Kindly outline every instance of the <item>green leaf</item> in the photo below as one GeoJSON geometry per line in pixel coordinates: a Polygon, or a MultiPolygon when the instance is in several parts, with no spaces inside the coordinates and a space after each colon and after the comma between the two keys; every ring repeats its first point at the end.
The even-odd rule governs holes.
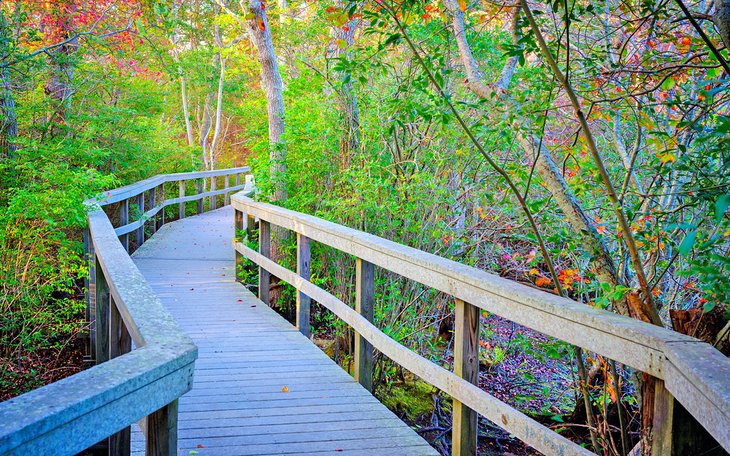
{"type": "Polygon", "coordinates": [[[725,193],[727,194],[722,195],[716,200],[715,205],[715,220],[718,224],[721,221],[725,213],[730,205],[730,193],[725,193]]]}
{"type": "Polygon", "coordinates": [[[705,313],[707,313],[711,311],[716,307],[716,304],[717,303],[708,301],[703,305],[703,309],[705,313]]]}
{"type": "Polygon", "coordinates": [[[697,235],[697,230],[693,230],[688,232],[684,239],[679,247],[679,254],[686,255],[691,252],[692,248],[695,243],[697,235]]]}

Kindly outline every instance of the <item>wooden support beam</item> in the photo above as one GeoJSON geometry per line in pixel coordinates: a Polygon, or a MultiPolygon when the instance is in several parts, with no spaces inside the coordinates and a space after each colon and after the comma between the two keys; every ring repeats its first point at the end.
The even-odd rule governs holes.
{"type": "MultiPolygon", "coordinates": [[[[204,179],[201,179],[196,182],[197,194],[199,195],[203,193],[203,185],[204,179]]],[[[201,198],[197,200],[197,213],[198,215],[202,214],[203,210],[203,198],[201,198]]]]}
{"type": "MultiPolygon", "coordinates": [[[[271,239],[271,230],[270,223],[261,219],[259,222],[259,253],[268,258],[271,258],[271,247],[270,243],[271,239]]],[[[270,306],[270,273],[263,268],[259,267],[259,285],[258,283],[259,298],[262,302],[270,306]]]]}
{"type": "Polygon", "coordinates": [[[665,387],[664,381],[655,378],[654,391],[654,405],[652,431],[652,441],[651,456],[672,455],[672,438],[674,398],[665,387]]]}
{"type": "MultiPolygon", "coordinates": [[[[144,216],[145,204],[144,191],[137,196],[137,203],[140,220],[144,216]]],[[[141,247],[144,242],[144,224],[143,222],[137,230],[136,236],[137,238],[137,248],[141,247]]]]}
{"type": "MultiPolygon", "coordinates": [[[[356,260],[356,311],[370,322],[372,323],[374,310],[374,264],[358,258],[356,260]]],[[[363,387],[372,392],[373,380],[373,346],[357,332],[355,333],[354,354],[355,361],[354,366],[354,377],[363,387]]]]}
{"type": "MultiPolygon", "coordinates": [[[[158,202],[162,205],[164,205],[166,198],[164,184],[164,182],[159,185],[159,189],[158,202]]],[[[165,223],[165,209],[164,207],[160,210],[157,228],[159,230],[165,223]]]]}
{"type": "Polygon", "coordinates": [[[108,282],[98,261],[96,261],[95,271],[96,269],[95,306],[95,315],[94,328],[96,336],[95,340],[96,364],[101,364],[109,359],[109,337],[110,305],[111,296],[108,282]]]}
{"type": "MultiPolygon", "coordinates": [[[[229,187],[229,175],[225,175],[224,177],[223,175],[224,183],[224,189],[228,189],[229,187]]],[[[224,196],[224,205],[229,205],[230,203],[230,196],[227,190],[224,196]]]]}
{"type": "MultiPolygon", "coordinates": [[[[112,298],[110,306],[109,353],[109,358],[112,359],[127,353],[131,350],[131,336],[127,330],[118,308],[112,298]]],[[[127,427],[109,437],[109,456],[129,456],[131,451],[131,428],[127,427]]]]}
{"type": "MultiPolygon", "coordinates": [[[[181,198],[185,197],[185,182],[184,180],[180,180],[179,182],[178,180],[178,186],[179,190],[178,195],[181,198]]],[[[178,204],[179,219],[181,219],[185,218],[185,202],[182,202],[178,204]]]]}
{"type": "Polygon", "coordinates": [[[252,240],[253,236],[253,234],[256,228],[255,223],[255,217],[249,214],[248,213],[247,217],[246,240],[248,241],[252,240]]]}
{"type": "Polygon", "coordinates": [[[147,429],[146,452],[146,456],[176,456],[178,452],[177,445],[177,435],[178,401],[176,400],[153,413],[147,417],[147,429]]]}
{"type": "MultiPolygon", "coordinates": [[[[154,208],[156,204],[156,199],[157,187],[155,187],[149,190],[149,201],[150,209],[154,208]]],[[[157,229],[157,213],[155,215],[151,217],[150,224],[151,225],[150,230],[153,235],[157,229]]]]}
{"type": "MultiPolygon", "coordinates": [[[[129,221],[129,201],[130,200],[126,199],[120,202],[120,214],[119,212],[120,226],[128,225],[129,221]]],[[[124,247],[127,252],[129,252],[129,235],[125,234],[120,237],[120,241],[124,247]]]]}
{"type": "MultiPolygon", "coordinates": [[[[243,221],[244,217],[244,213],[236,209],[234,212],[234,237],[238,240],[242,241],[243,235],[244,225],[243,221]]],[[[235,277],[237,282],[242,282],[243,276],[244,258],[241,253],[234,249],[235,251],[235,277]]]]}
{"type": "MultiPolygon", "coordinates": [[[[311,264],[310,239],[302,234],[297,233],[297,275],[309,281],[311,272],[311,264]]],[[[311,299],[301,291],[297,291],[296,304],[296,325],[300,332],[307,337],[310,337],[310,313],[311,299]]]]}
{"type": "Polygon", "coordinates": [[[85,357],[88,359],[95,359],[95,334],[93,330],[95,317],[96,299],[96,283],[95,279],[96,261],[94,250],[94,245],[90,235],[90,231],[87,227],[84,231],[84,245],[85,259],[89,268],[89,273],[87,278],[85,278],[85,285],[86,291],[85,295],[86,301],[86,311],[85,313],[86,319],[89,323],[89,332],[85,347],[85,357]]]}
{"type": "MultiPolygon", "coordinates": [[[[209,198],[209,210],[213,210],[217,208],[217,204],[216,197],[215,195],[211,195],[209,198]]],[[[217,180],[215,176],[214,176],[210,178],[210,191],[212,192],[216,190],[217,188],[217,180]]]]}
{"type": "MultiPolygon", "coordinates": [[[[454,355],[454,374],[478,386],[479,362],[479,323],[480,313],[479,308],[456,298],[455,306],[454,355]]],[[[457,456],[476,456],[478,427],[477,413],[457,400],[453,400],[452,443],[452,455],[457,456]]]]}

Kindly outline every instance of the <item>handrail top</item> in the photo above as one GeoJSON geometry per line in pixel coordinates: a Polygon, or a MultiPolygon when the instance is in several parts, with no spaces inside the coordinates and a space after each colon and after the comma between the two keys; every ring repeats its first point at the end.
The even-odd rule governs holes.
{"type": "Polygon", "coordinates": [[[710,345],[686,335],[551,294],[439,256],[396,243],[380,237],[267,203],[257,202],[239,193],[230,197],[234,208],[271,223],[294,231],[406,277],[553,337],[578,345],[667,381],[667,387],[700,422],[717,430],[730,423],[730,361],[710,345]]]}
{"type": "Polygon", "coordinates": [[[245,166],[241,167],[204,171],[184,172],[180,173],[160,174],[134,183],[129,185],[102,192],[97,197],[87,200],[87,204],[94,204],[99,206],[103,206],[128,199],[138,195],[159,185],[166,182],[204,178],[246,173],[250,171],[250,166],[245,166]]]}

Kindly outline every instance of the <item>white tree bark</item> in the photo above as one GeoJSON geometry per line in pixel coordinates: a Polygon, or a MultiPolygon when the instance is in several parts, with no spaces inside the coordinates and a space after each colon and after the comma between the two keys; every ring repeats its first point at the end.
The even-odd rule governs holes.
{"type": "Polygon", "coordinates": [[[270,151],[270,177],[273,188],[272,201],[281,201],[287,199],[286,180],[286,144],[284,140],[285,125],[284,118],[283,81],[281,77],[267,14],[259,0],[250,0],[247,7],[250,12],[250,18],[246,20],[261,66],[261,78],[267,101],[270,151]]]}

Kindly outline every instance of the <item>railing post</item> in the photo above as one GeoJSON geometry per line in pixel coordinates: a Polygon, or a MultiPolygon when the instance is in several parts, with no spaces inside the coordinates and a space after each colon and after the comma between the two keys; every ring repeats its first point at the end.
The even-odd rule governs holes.
{"type": "MultiPolygon", "coordinates": [[[[234,211],[234,238],[244,243],[243,239],[242,232],[244,228],[244,222],[243,224],[244,214],[240,210],[236,209],[234,211]]],[[[234,274],[236,282],[242,282],[243,276],[243,255],[237,250],[235,250],[235,274],[234,274]]]]}
{"type": "MultiPolygon", "coordinates": [[[[271,258],[270,233],[270,223],[261,219],[259,222],[259,253],[268,258],[271,258]]],[[[259,285],[258,289],[259,299],[265,304],[270,305],[270,273],[262,267],[259,267],[259,285]]]]}
{"type": "Polygon", "coordinates": [[[241,175],[237,173],[235,175],[235,185],[237,188],[240,184],[240,181],[241,175]]]}
{"type": "MultiPolygon", "coordinates": [[[[297,233],[297,274],[306,280],[310,280],[310,262],[311,258],[310,247],[310,239],[300,233],[297,233]]],[[[310,310],[311,298],[300,291],[297,291],[296,304],[296,325],[300,332],[308,338],[310,335],[310,310]]]]}
{"type": "MultiPolygon", "coordinates": [[[[216,195],[211,195],[209,198],[209,202],[210,210],[212,210],[216,209],[217,205],[216,199],[216,195]]],[[[217,181],[216,176],[212,176],[211,179],[210,187],[210,191],[212,192],[216,191],[217,187],[217,181]]]]}
{"type": "MultiPolygon", "coordinates": [[[[201,196],[197,201],[197,213],[198,215],[202,214],[203,210],[203,199],[201,196]]],[[[199,195],[203,193],[203,183],[204,179],[199,179],[196,184],[197,190],[197,194],[199,195]]]]}
{"type": "Polygon", "coordinates": [[[146,452],[146,456],[176,456],[178,452],[177,445],[177,437],[178,401],[176,400],[147,416],[147,429],[146,452]]]}
{"type": "Polygon", "coordinates": [[[225,175],[224,178],[224,189],[226,189],[226,191],[224,194],[224,205],[229,205],[230,203],[230,196],[227,190],[229,187],[229,175],[225,175]]]}
{"type": "MultiPolygon", "coordinates": [[[[370,322],[373,322],[374,295],[374,265],[357,257],[356,262],[356,311],[370,322]]],[[[356,332],[354,342],[354,377],[363,387],[372,392],[373,358],[373,348],[371,344],[356,332]]]]}
{"type": "MultiPolygon", "coordinates": [[[[112,297],[110,305],[109,346],[109,358],[112,359],[127,353],[131,350],[131,336],[127,330],[121,315],[112,297]]],[[[109,437],[109,456],[129,456],[131,451],[131,428],[127,427],[109,437]]]]}
{"type": "Polygon", "coordinates": [[[654,378],[654,404],[652,430],[652,441],[651,456],[672,455],[672,434],[674,410],[674,398],[665,387],[664,381],[660,379],[654,378]]]}
{"type": "Polygon", "coordinates": [[[96,349],[96,364],[101,364],[109,359],[109,332],[110,292],[108,283],[100,264],[95,258],[96,281],[95,294],[96,298],[95,303],[95,318],[94,327],[96,335],[95,343],[96,349]]]}
{"type": "MultiPolygon", "coordinates": [[[[149,197],[150,209],[154,209],[156,203],[156,199],[157,187],[153,187],[149,192],[149,197]]],[[[151,231],[153,235],[157,229],[157,224],[158,214],[155,214],[151,220],[151,231]]]]}
{"type": "MultiPolygon", "coordinates": [[[[159,185],[159,204],[163,207],[166,199],[164,184],[164,182],[159,185]]],[[[165,223],[165,213],[164,207],[159,211],[159,216],[157,228],[159,230],[165,223]]]]}
{"type": "MultiPolygon", "coordinates": [[[[454,373],[458,376],[473,384],[478,385],[479,364],[479,323],[480,313],[479,308],[456,298],[455,306],[454,355],[454,373]]],[[[477,413],[460,402],[454,399],[453,404],[452,431],[452,456],[476,456],[477,444],[477,432],[478,428],[477,413]]]]}
{"type": "Polygon", "coordinates": [[[95,277],[96,265],[96,259],[94,251],[94,247],[89,228],[84,229],[84,243],[85,259],[88,265],[89,269],[88,277],[85,281],[86,289],[86,318],[89,323],[89,336],[87,340],[85,355],[91,359],[95,359],[95,333],[93,329],[95,320],[96,298],[96,281],[95,277]]]}
{"type": "Polygon", "coordinates": [[[246,232],[247,240],[251,240],[253,235],[253,233],[255,230],[255,217],[252,215],[248,215],[247,218],[247,225],[246,232]]]}
{"type": "Polygon", "coordinates": [[[141,247],[144,242],[144,214],[145,208],[144,191],[137,196],[137,201],[138,209],[140,213],[140,221],[142,222],[141,226],[137,230],[137,248],[141,247]]]}
{"type": "MultiPolygon", "coordinates": [[[[184,180],[180,180],[179,182],[178,180],[179,193],[179,197],[181,198],[185,197],[185,182],[184,180]]],[[[179,219],[183,219],[185,216],[185,204],[184,202],[180,202],[178,206],[179,210],[179,219]]]]}
{"type": "MultiPolygon", "coordinates": [[[[120,204],[120,212],[119,216],[120,220],[120,226],[128,225],[129,221],[129,200],[125,198],[120,204]]],[[[126,251],[129,252],[129,233],[122,235],[120,240],[126,251]]]]}

